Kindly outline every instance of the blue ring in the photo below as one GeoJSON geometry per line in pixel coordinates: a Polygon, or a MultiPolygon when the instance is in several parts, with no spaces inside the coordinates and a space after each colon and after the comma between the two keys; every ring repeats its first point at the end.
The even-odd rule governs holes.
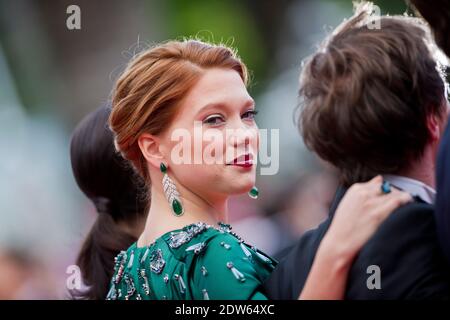
{"type": "Polygon", "coordinates": [[[387,194],[391,192],[391,185],[388,181],[384,181],[381,186],[381,191],[385,194],[387,194]]]}

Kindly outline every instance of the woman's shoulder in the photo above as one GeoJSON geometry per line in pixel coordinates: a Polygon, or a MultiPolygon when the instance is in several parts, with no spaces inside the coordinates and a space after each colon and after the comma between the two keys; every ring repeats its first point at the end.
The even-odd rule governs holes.
{"type": "Polygon", "coordinates": [[[207,238],[189,246],[194,250],[189,250],[191,259],[191,279],[198,292],[202,293],[203,298],[216,299],[235,299],[242,300],[250,299],[256,295],[260,290],[261,284],[266,280],[277,264],[277,261],[256,248],[245,242],[240,236],[233,232],[230,225],[222,224],[217,228],[212,229],[207,238]]]}

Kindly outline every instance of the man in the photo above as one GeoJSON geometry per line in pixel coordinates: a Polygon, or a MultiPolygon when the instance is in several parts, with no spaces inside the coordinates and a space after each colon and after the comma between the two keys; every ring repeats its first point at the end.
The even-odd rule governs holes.
{"type": "Polygon", "coordinates": [[[365,181],[378,174],[382,174],[391,185],[415,195],[416,201],[397,209],[381,226],[356,257],[348,276],[345,299],[417,299],[450,297],[450,269],[445,260],[438,244],[433,213],[433,204],[435,196],[435,161],[438,145],[446,123],[448,109],[444,81],[433,53],[435,49],[427,27],[417,19],[403,16],[379,17],[371,15],[371,7],[365,3],[358,7],[354,16],[340,25],[318,51],[305,64],[300,79],[301,112],[300,117],[301,132],[307,146],[321,158],[335,166],[340,174],[341,187],[338,191],[328,219],[317,228],[308,232],[282,257],[279,265],[265,284],[266,294],[273,299],[296,299],[303,288],[317,249],[333,218],[334,210],[348,187],[354,183],[365,181]]]}

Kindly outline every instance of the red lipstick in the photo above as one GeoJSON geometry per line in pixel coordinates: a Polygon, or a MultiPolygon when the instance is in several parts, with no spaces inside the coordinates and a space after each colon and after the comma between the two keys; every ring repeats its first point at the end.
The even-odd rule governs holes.
{"type": "Polygon", "coordinates": [[[232,165],[247,168],[249,168],[253,166],[253,158],[252,154],[246,154],[237,157],[230,163],[227,165],[232,165]]]}

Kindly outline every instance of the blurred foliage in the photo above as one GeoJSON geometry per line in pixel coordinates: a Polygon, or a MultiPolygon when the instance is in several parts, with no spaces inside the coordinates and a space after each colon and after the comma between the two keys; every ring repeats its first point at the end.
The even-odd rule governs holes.
{"type": "MultiPolygon", "coordinates": [[[[397,14],[402,14],[405,12],[412,13],[408,6],[404,0],[372,0],[373,3],[381,8],[381,14],[384,15],[388,14],[392,15],[397,14]]],[[[340,0],[326,0],[326,1],[335,3],[340,5],[351,12],[353,6],[353,2],[358,2],[360,1],[340,0]]]]}
{"type": "MultiPolygon", "coordinates": [[[[292,5],[306,0],[134,0],[123,6],[122,0],[78,0],[4,1],[0,0],[0,47],[20,101],[29,112],[52,113],[55,106],[64,105],[66,109],[60,108],[61,113],[77,118],[77,107],[83,114],[89,106],[96,106],[108,90],[97,85],[106,68],[112,68],[109,58],[101,49],[106,48],[112,52],[121,50],[120,41],[128,42],[143,29],[159,31],[150,34],[155,38],[142,40],[157,41],[187,37],[196,37],[216,43],[224,43],[235,48],[248,67],[251,75],[250,93],[257,96],[267,90],[267,86],[279,73],[280,65],[276,64],[279,53],[286,49],[289,39],[289,29],[283,24],[292,5]],[[82,9],[83,30],[79,32],[67,32],[65,25],[67,4],[78,3],[82,9]],[[95,90],[86,94],[85,86],[79,85],[80,81],[72,72],[80,68],[86,68],[86,78],[91,78],[93,88],[98,88],[99,95],[92,94],[95,90]],[[138,9],[145,8],[144,15],[138,15],[138,9]],[[130,12],[127,16],[123,11],[125,7],[130,12]],[[106,37],[104,29],[108,29],[108,34],[112,37],[106,37]],[[134,19],[139,21],[135,24],[131,23],[134,19]],[[155,15],[160,18],[151,20],[155,15]],[[127,29],[129,33],[120,33],[127,29]]],[[[411,13],[405,0],[374,0],[375,4],[381,7],[381,14],[401,14],[406,11],[411,13]]],[[[316,5],[323,3],[332,3],[341,6],[350,16],[352,9],[352,0],[307,0],[316,5]]],[[[298,68],[295,64],[288,62],[285,67],[298,68]]],[[[308,32],[315,32],[310,26],[304,26],[308,32]]]]}
{"type": "Polygon", "coordinates": [[[231,0],[227,1],[215,0],[204,1],[202,0],[169,0],[167,10],[170,23],[168,33],[169,38],[196,37],[208,41],[216,43],[224,43],[237,49],[238,53],[246,64],[251,72],[253,79],[257,79],[259,84],[266,75],[268,70],[267,66],[268,60],[266,47],[264,44],[263,37],[258,28],[254,17],[249,11],[247,6],[245,6],[243,1],[231,0]]]}

